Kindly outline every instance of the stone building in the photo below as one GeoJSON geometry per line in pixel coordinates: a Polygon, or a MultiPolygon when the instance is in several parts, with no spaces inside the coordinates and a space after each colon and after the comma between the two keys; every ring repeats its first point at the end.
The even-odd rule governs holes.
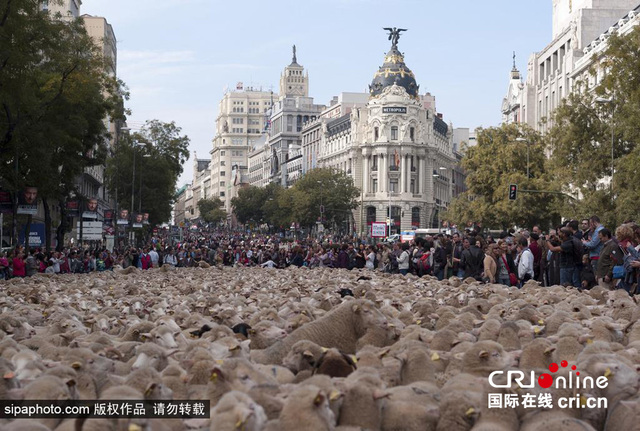
{"type": "Polygon", "coordinates": [[[245,88],[242,83],[238,83],[235,90],[226,92],[219,104],[218,113],[216,120],[216,131],[211,152],[211,195],[219,197],[224,204],[227,213],[231,213],[231,189],[233,185],[231,174],[232,169],[235,165],[244,174],[248,173],[248,159],[250,150],[261,137],[268,123],[268,118],[267,114],[277,96],[270,91],[262,91],[261,89],[245,88]]]}
{"type": "Polygon", "coordinates": [[[501,109],[504,123],[525,123],[539,131],[545,133],[552,125],[550,121],[552,113],[564,97],[572,91],[577,79],[585,77],[584,72],[593,62],[593,55],[588,60],[584,60],[592,48],[607,40],[607,32],[614,31],[622,20],[626,24],[637,17],[638,0],[553,0],[552,28],[552,41],[539,52],[532,54],[528,60],[526,80],[522,81],[522,77],[515,67],[510,73],[510,82],[501,109]]]}

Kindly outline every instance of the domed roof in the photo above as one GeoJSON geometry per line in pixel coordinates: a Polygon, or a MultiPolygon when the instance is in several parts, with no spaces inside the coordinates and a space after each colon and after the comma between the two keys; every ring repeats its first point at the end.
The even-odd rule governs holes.
{"type": "Polygon", "coordinates": [[[376,73],[369,88],[370,94],[370,98],[378,97],[386,87],[392,86],[394,84],[403,87],[412,98],[418,99],[419,87],[416,82],[414,74],[405,64],[403,54],[399,52],[394,43],[391,49],[386,55],[383,64],[376,73]]]}

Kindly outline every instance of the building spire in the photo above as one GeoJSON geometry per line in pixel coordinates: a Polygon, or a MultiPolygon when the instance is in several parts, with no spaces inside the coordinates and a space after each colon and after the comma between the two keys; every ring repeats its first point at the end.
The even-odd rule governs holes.
{"type": "Polygon", "coordinates": [[[297,63],[296,52],[296,47],[294,43],[293,48],[293,53],[292,64],[293,64],[297,63]]]}
{"type": "Polygon", "coordinates": [[[513,66],[512,71],[517,71],[516,62],[516,53],[517,52],[513,51],[513,66]]]}

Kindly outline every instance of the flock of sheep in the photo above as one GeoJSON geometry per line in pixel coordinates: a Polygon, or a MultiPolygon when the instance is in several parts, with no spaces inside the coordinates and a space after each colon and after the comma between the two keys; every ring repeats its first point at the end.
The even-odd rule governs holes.
{"type": "Polygon", "coordinates": [[[37,276],[0,283],[0,399],[210,400],[210,419],[77,418],[0,420],[0,430],[211,430],[222,431],[365,430],[396,431],[519,430],[631,430],[640,428],[640,402],[638,368],[640,361],[640,306],[624,291],[607,292],[597,287],[587,293],[559,286],[542,288],[532,281],[520,289],[452,279],[439,282],[434,278],[329,269],[194,268],[168,271],[161,268],[142,272],[135,269],[86,275],[37,276]],[[533,369],[536,378],[561,364],[554,378],[578,372],[581,378],[606,377],[606,387],[576,388],[517,384],[507,370],[522,370],[527,378],[533,369]],[[519,399],[539,397],[549,393],[551,405],[526,406],[519,402],[507,408],[490,408],[490,395],[519,399]],[[559,408],[559,399],[577,399],[571,408],[559,408]],[[591,398],[605,401],[592,409],[584,407],[591,398]]]}

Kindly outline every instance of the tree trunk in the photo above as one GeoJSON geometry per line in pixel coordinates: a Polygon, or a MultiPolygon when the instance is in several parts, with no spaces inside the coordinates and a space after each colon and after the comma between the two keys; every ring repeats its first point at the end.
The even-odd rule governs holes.
{"type": "Polygon", "coordinates": [[[65,204],[64,200],[59,200],[60,208],[60,223],[56,231],[56,239],[57,245],[56,250],[61,251],[64,246],[64,239],[65,233],[67,229],[67,221],[65,204]]]}
{"type": "Polygon", "coordinates": [[[43,198],[43,203],[45,223],[45,249],[48,253],[51,249],[51,221],[52,223],[50,209],[47,198],[43,198]]]}
{"type": "Polygon", "coordinates": [[[29,256],[30,247],[29,243],[30,229],[33,217],[30,213],[27,217],[27,222],[25,228],[24,238],[25,242],[25,256],[29,256]]]}

